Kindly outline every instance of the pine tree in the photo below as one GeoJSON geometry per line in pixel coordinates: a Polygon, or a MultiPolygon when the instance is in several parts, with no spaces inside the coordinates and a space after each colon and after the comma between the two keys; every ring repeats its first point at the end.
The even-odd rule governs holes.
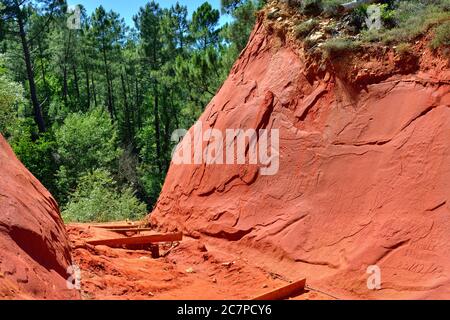
{"type": "Polygon", "coordinates": [[[33,61],[30,50],[30,41],[37,34],[29,35],[27,32],[27,23],[29,18],[29,14],[33,7],[36,7],[40,9],[42,13],[48,17],[47,22],[43,26],[41,31],[43,31],[46,26],[50,21],[54,12],[61,8],[63,2],[59,0],[3,0],[2,2],[3,6],[0,11],[0,17],[4,24],[7,23],[10,28],[6,32],[18,35],[22,46],[23,56],[25,63],[31,101],[34,111],[34,118],[40,132],[46,132],[46,126],[42,111],[42,106],[39,100],[36,85],[33,61]]]}

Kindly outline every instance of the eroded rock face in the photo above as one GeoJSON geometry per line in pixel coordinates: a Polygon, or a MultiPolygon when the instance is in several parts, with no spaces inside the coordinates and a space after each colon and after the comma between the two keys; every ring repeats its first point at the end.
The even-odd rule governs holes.
{"type": "Polygon", "coordinates": [[[155,223],[168,229],[180,229],[195,237],[202,236],[239,252],[268,269],[292,277],[306,276],[309,284],[340,297],[387,298],[450,298],[450,73],[445,61],[430,62],[429,51],[423,54],[419,72],[406,75],[373,76],[376,80],[361,90],[343,82],[329,73],[311,80],[307,65],[298,50],[268,34],[260,20],[252,35],[250,42],[234,67],[228,79],[201,116],[203,132],[209,129],[263,128],[280,130],[280,162],[278,174],[271,176],[260,175],[258,165],[180,165],[172,164],[157,206],[151,217],[155,223]],[[381,272],[381,290],[373,291],[367,288],[367,267],[377,265],[381,272]],[[269,106],[270,112],[266,117],[259,117],[269,106]]]}
{"type": "Polygon", "coordinates": [[[66,272],[68,267],[71,263],[69,244],[56,201],[34,176],[24,167],[16,157],[4,138],[0,135],[0,299],[70,299],[79,297],[77,291],[67,289],[66,280],[68,276],[66,272]]]}

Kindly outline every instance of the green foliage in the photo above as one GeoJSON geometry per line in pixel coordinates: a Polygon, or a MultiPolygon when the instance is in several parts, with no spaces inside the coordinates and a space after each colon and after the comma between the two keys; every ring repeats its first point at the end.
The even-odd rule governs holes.
{"type": "MultiPolygon", "coordinates": [[[[200,101],[200,106],[206,105],[207,103],[214,95],[219,83],[223,80],[220,76],[221,63],[219,54],[213,47],[207,47],[205,50],[194,52],[188,60],[184,59],[177,59],[175,69],[178,77],[183,78],[191,85],[190,89],[192,89],[192,96],[196,91],[198,97],[199,93],[203,93],[203,97],[199,97],[200,101]]],[[[194,116],[197,118],[198,114],[194,116]]]]}
{"type": "MultiPolygon", "coordinates": [[[[392,44],[404,42],[410,42],[431,28],[445,22],[450,18],[450,0],[386,0],[376,4],[364,4],[357,7],[348,14],[342,15],[342,11],[339,10],[340,5],[350,1],[346,0],[306,0],[301,2],[300,11],[304,14],[310,16],[315,16],[320,15],[338,17],[346,26],[346,30],[347,34],[360,35],[363,42],[383,42],[386,44],[392,44]],[[374,29],[368,30],[367,26],[368,10],[372,6],[376,6],[380,9],[382,26],[380,30],[374,29]]],[[[307,24],[302,24],[297,27],[296,33],[302,40],[308,32],[310,26],[307,24]]],[[[440,29],[439,36],[443,38],[443,44],[445,40],[446,31],[445,26],[440,29]]]]}
{"type": "Polygon", "coordinates": [[[437,0],[433,1],[423,0],[412,0],[410,1],[398,1],[394,2],[389,6],[383,5],[382,16],[384,27],[380,30],[371,30],[362,32],[362,40],[371,42],[380,41],[388,44],[392,44],[412,41],[432,27],[441,23],[450,17],[449,9],[450,7],[450,0],[437,0]]]}
{"type": "Polygon", "coordinates": [[[306,15],[315,15],[313,16],[319,15],[322,13],[328,16],[337,16],[340,11],[340,5],[344,3],[350,2],[350,0],[286,0],[285,2],[289,4],[292,8],[299,8],[300,12],[306,15]]]}
{"type": "Polygon", "coordinates": [[[371,4],[373,5],[365,4],[359,6],[350,13],[351,21],[352,25],[359,31],[364,27],[366,27],[366,21],[368,17],[368,9],[373,6],[377,7],[380,11],[380,15],[382,25],[386,28],[392,28],[397,25],[396,16],[396,11],[390,3],[383,3],[381,4],[371,4]]]}
{"type": "Polygon", "coordinates": [[[236,46],[237,55],[242,51],[246,45],[248,40],[248,36],[251,32],[254,26],[256,19],[256,13],[259,7],[258,3],[253,0],[241,0],[239,6],[230,12],[230,13],[235,20],[231,23],[226,25],[223,29],[223,33],[226,40],[230,43],[236,46]]]}
{"type": "Polygon", "coordinates": [[[435,35],[430,44],[430,46],[434,49],[436,49],[442,46],[450,46],[450,21],[448,21],[437,27],[435,31],[435,35]]]}
{"type": "Polygon", "coordinates": [[[399,54],[401,56],[405,56],[411,53],[412,48],[410,44],[406,43],[401,43],[397,45],[395,49],[397,54],[399,54]]]}
{"type": "Polygon", "coordinates": [[[11,72],[6,67],[5,56],[0,54],[0,133],[8,138],[12,131],[19,121],[18,117],[20,109],[25,105],[24,92],[23,87],[18,83],[11,80],[11,72]]]}
{"type": "Polygon", "coordinates": [[[438,0],[438,5],[441,10],[448,12],[450,11],[450,0],[440,0],[439,2],[438,0]]]}
{"type": "MultiPolygon", "coordinates": [[[[221,0],[221,9],[222,13],[225,13],[231,15],[235,15],[236,11],[244,7],[248,4],[249,0],[221,0]]],[[[261,9],[266,3],[268,1],[264,0],[251,0],[256,7],[257,9],[261,9]]]]}
{"type": "Polygon", "coordinates": [[[302,0],[301,12],[306,15],[309,16],[313,15],[314,16],[320,15],[323,11],[323,1],[321,0],[304,0],[303,2],[302,0]]]}
{"type": "Polygon", "coordinates": [[[198,48],[202,49],[206,49],[209,45],[217,45],[219,38],[219,31],[220,31],[217,27],[220,18],[220,14],[219,10],[214,10],[208,2],[204,2],[193,14],[192,21],[190,28],[193,36],[196,41],[198,48]]]}
{"type": "Polygon", "coordinates": [[[157,167],[153,163],[145,162],[138,167],[138,174],[140,178],[139,182],[142,186],[145,191],[145,193],[150,201],[150,203],[156,203],[163,185],[163,179],[160,178],[157,167]]]}
{"type": "Polygon", "coordinates": [[[109,170],[114,170],[117,166],[117,162],[122,152],[118,145],[117,131],[107,114],[102,109],[98,108],[85,114],[79,113],[73,113],[66,118],[63,125],[55,130],[55,134],[59,159],[61,165],[57,173],[58,180],[60,191],[63,197],[76,186],[78,178],[82,176],[93,169],[102,168],[109,170]]]}
{"type": "Polygon", "coordinates": [[[56,149],[56,144],[51,134],[47,133],[42,135],[37,139],[32,138],[36,129],[31,119],[28,119],[20,122],[15,128],[9,142],[17,156],[22,162],[39,181],[56,196],[58,194],[57,185],[55,177],[57,166],[55,159],[56,149]]]}
{"type": "Polygon", "coordinates": [[[77,189],[70,195],[68,204],[64,208],[62,212],[63,219],[68,222],[101,222],[125,220],[137,220],[143,217],[147,211],[146,205],[138,200],[131,189],[127,187],[120,189],[108,171],[97,169],[80,177],[77,189]]]}
{"type": "Polygon", "coordinates": [[[325,57],[330,58],[356,50],[359,48],[359,44],[356,42],[350,39],[342,38],[333,38],[323,43],[322,47],[323,51],[324,49],[325,57]]]}
{"type": "Polygon", "coordinates": [[[323,13],[327,16],[331,17],[338,16],[340,12],[340,5],[344,3],[348,2],[348,0],[325,0],[323,4],[323,13]]]}
{"type": "Polygon", "coordinates": [[[385,28],[392,28],[396,26],[397,25],[396,18],[396,10],[392,8],[389,4],[383,4],[379,5],[381,16],[381,20],[385,28]]]}
{"type": "Polygon", "coordinates": [[[297,38],[298,39],[302,39],[312,32],[317,26],[318,24],[318,20],[314,19],[310,19],[306,21],[301,23],[295,27],[294,31],[297,38]]]}
{"type": "Polygon", "coordinates": [[[23,95],[24,94],[22,86],[9,80],[6,76],[0,73],[0,133],[4,135],[8,136],[10,132],[17,123],[18,119],[18,112],[19,106],[24,104],[24,100],[23,95]]]}

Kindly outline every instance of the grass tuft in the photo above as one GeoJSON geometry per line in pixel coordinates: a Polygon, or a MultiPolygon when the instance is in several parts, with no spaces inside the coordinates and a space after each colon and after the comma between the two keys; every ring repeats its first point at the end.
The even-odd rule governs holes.
{"type": "Polygon", "coordinates": [[[430,44],[431,49],[436,49],[440,47],[449,46],[450,46],[450,21],[447,21],[441,25],[436,28],[434,37],[430,44]]]}
{"type": "Polygon", "coordinates": [[[310,19],[297,25],[294,30],[296,38],[299,39],[303,39],[309,34],[317,27],[319,23],[317,19],[310,19]]]}
{"type": "Polygon", "coordinates": [[[321,48],[324,50],[325,56],[327,58],[331,58],[336,57],[342,54],[354,51],[359,49],[360,45],[359,43],[350,39],[344,38],[333,38],[323,43],[321,48]]]}

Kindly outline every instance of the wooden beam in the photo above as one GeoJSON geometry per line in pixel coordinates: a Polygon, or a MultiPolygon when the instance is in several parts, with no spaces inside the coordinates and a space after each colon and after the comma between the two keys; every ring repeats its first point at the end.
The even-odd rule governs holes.
{"type": "Polygon", "coordinates": [[[105,230],[120,233],[137,232],[147,231],[151,231],[154,229],[152,228],[105,228],[105,230]]]}
{"type": "Polygon", "coordinates": [[[96,225],[94,224],[89,226],[103,229],[120,229],[131,228],[135,229],[140,228],[144,225],[140,224],[132,225],[133,224],[119,225],[106,225],[108,224],[96,225]]]}
{"type": "Polygon", "coordinates": [[[121,247],[129,245],[147,245],[156,243],[182,241],[183,233],[173,233],[171,234],[157,234],[135,237],[121,238],[109,239],[97,240],[93,240],[87,241],[88,244],[96,246],[97,245],[102,245],[112,247],[121,247]]]}
{"type": "Polygon", "coordinates": [[[286,286],[281,287],[270,292],[264,294],[252,299],[253,300],[284,300],[298,295],[303,292],[306,284],[306,279],[301,279],[301,280],[293,282],[286,286]]]}

